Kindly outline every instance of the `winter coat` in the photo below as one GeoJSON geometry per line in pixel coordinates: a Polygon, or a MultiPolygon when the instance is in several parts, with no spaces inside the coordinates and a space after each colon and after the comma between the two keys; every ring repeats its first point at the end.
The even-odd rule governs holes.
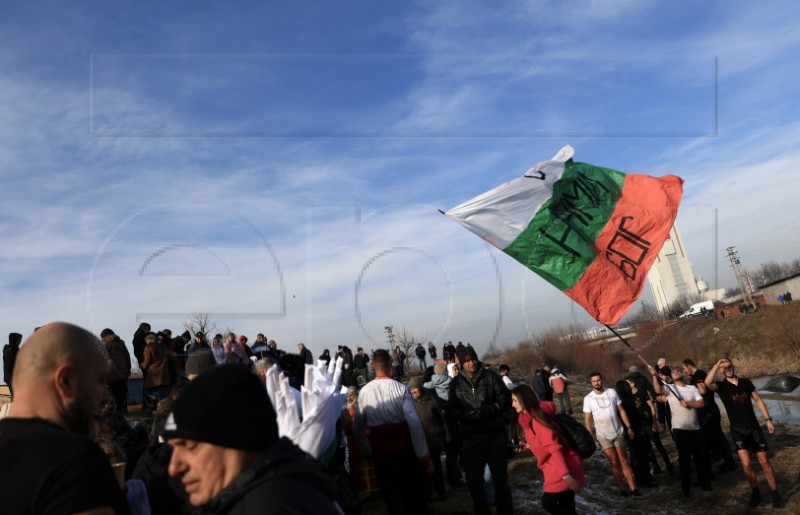
{"type": "Polygon", "coordinates": [[[367,368],[368,363],[370,359],[366,353],[362,356],[363,355],[356,353],[353,358],[353,362],[354,368],[358,369],[362,369],[367,368]]]}
{"type": "Polygon", "coordinates": [[[142,363],[144,360],[144,352],[146,345],[145,337],[147,336],[149,329],[146,332],[147,323],[142,323],[137,330],[133,336],[132,345],[137,362],[142,363]]]}
{"type": "Polygon", "coordinates": [[[239,364],[247,366],[251,363],[245,352],[238,343],[227,341],[223,344],[226,355],[226,364],[239,364]]]}
{"type": "Polygon", "coordinates": [[[170,370],[168,353],[162,344],[156,342],[146,345],[144,352],[144,361],[140,364],[140,368],[147,373],[143,386],[146,388],[151,387],[166,386],[171,384],[170,370]]]}
{"type": "Polygon", "coordinates": [[[541,402],[547,400],[547,390],[545,386],[545,382],[543,377],[539,374],[535,374],[532,379],[531,384],[532,388],[541,402]]]}
{"type": "Polygon", "coordinates": [[[437,358],[437,353],[436,348],[432,345],[431,344],[428,348],[428,352],[432,360],[436,360],[437,358]]]}
{"type": "Polygon", "coordinates": [[[108,378],[108,383],[123,381],[127,380],[130,375],[131,369],[131,362],[130,355],[123,341],[118,337],[106,346],[111,364],[111,369],[108,378]]]}
{"type": "Polygon", "coordinates": [[[434,391],[438,397],[447,402],[449,398],[449,386],[452,379],[446,374],[433,374],[430,381],[423,384],[423,388],[429,389],[434,391]]]}
{"type": "Polygon", "coordinates": [[[438,401],[426,390],[422,390],[423,392],[420,399],[414,399],[414,404],[425,433],[427,443],[430,448],[443,448],[445,442],[450,440],[442,410],[438,401]]]}
{"type": "Polygon", "coordinates": [[[225,350],[222,344],[215,346],[212,345],[211,349],[217,364],[226,364],[226,355],[225,350]]]}
{"type": "MultiPolygon", "coordinates": [[[[543,489],[545,493],[556,493],[570,489],[562,478],[569,473],[583,488],[587,484],[582,460],[576,452],[563,444],[556,432],[537,421],[529,411],[520,413],[518,419],[519,424],[524,428],[527,443],[537,460],[537,466],[543,472],[544,478],[543,489]]],[[[539,406],[547,416],[554,417],[556,410],[555,403],[542,401],[539,406]]]]}
{"type": "Polygon", "coordinates": [[[498,374],[490,370],[484,370],[482,363],[478,363],[480,368],[474,376],[470,378],[464,371],[450,381],[449,392],[449,398],[450,408],[461,429],[464,440],[488,438],[505,432],[505,428],[502,418],[511,405],[510,392],[498,374]]]}
{"type": "Polygon", "coordinates": [[[213,499],[201,508],[200,513],[208,513],[232,515],[249,515],[255,513],[282,513],[298,515],[338,515],[342,513],[336,501],[338,491],[331,475],[317,462],[286,438],[281,438],[251,463],[226,487],[213,499]]]}
{"type": "Polygon", "coordinates": [[[313,355],[310,350],[306,347],[304,347],[300,354],[304,359],[306,364],[312,365],[314,364],[314,360],[313,355]]]}

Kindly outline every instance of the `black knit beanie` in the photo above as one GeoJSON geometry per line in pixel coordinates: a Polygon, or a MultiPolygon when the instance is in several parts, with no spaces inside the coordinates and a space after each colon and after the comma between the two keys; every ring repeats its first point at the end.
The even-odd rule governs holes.
{"type": "Polygon", "coordinates": [[[216,365],[217,364],[213,353],[210,349],[199,349],[188,356],[185,368],[187,374],[198,374],[216,365]]]}
{"type": "Polygon", "coordinates": [[[187,385],[173,404],[164,428],[165,439],[181,438],[235,449],[260,451],[268,449],[279,438],[276,414],[263,384],[245,367],[233,364],[215,366],[202,373],[187,385]]]}
{"type": "Polygon", "coordinates": [[[478,356],[474,349],[471,345],[466,345],[468,346],[459,347],[456,352],[459,364],[463,364],[468,356],[471,361],[479,361],[478,356]]]}

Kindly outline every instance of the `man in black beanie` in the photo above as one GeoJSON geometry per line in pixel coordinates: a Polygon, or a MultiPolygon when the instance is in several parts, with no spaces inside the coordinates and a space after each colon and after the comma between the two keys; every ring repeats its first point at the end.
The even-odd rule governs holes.
{"type": "Polygon", "coordinates": [[[165,425],[165,436],[174,449],[169,466],[169,475],[181,479],[191,505],[203,508],[203,513],[246,514],[264,512],[304,514],[342,514],[336,500],[337,490],[332,478],[326,470],[287,438],[279,438],[276,415],[263,385],[247,368],[235,365],[218,365],[201,373],[187,385],[173,404],[165,425]]]}
{"type": "Polygon", "coordinates": [[[474,506],[474,514],[485,515],[491,513],[484,488],[484,469],[488,465],[495,485],[496,507],[498,514],[509,515],[513,513],[512,498],[508,481],[507,462],[506,432],[502,417],[511,405],[510,392],[498,374],[490,370],[486,370],[471,345],[456,348],[456,353],[462,372],[452,380],[449,387],[449,402],[452,415],[458,422],[463,438],[461,460],[474,506]]]}

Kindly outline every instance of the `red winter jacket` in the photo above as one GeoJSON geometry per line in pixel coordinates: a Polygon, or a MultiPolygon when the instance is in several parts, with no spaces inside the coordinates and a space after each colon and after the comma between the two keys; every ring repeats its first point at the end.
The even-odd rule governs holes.
{"type": "MultiPolygon", "coordinates": [[[[563,492],[569,489],[563,477],[569,473],[582,487],[587,485],[582,461],[577,453],[560,442],[555,432],[536,421],[528,411],[519,414],[518,422],[524,429],[527,443],[537,460],[538,467],[544,474],[544,492],[549,493],[563,492]]],[[[542,401],[539,406],[545,414],[552,417],[556,411],[556,407],[552,402],[542,401]]]]}

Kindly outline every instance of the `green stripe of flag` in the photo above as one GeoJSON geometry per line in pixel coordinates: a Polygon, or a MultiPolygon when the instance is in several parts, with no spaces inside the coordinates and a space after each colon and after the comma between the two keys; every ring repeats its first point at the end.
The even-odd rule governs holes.
{"type": "Polygon", "coordinates": [[[593,245],[614,211],[621,194],[626,174],[614,170],[569,160],[565,165],[565,170],[560,180],[554,184],[553,194],[536,213],[528,226],[504,251],[561,290],[571,289],[595,259],[597,255],[593,245]]]}

